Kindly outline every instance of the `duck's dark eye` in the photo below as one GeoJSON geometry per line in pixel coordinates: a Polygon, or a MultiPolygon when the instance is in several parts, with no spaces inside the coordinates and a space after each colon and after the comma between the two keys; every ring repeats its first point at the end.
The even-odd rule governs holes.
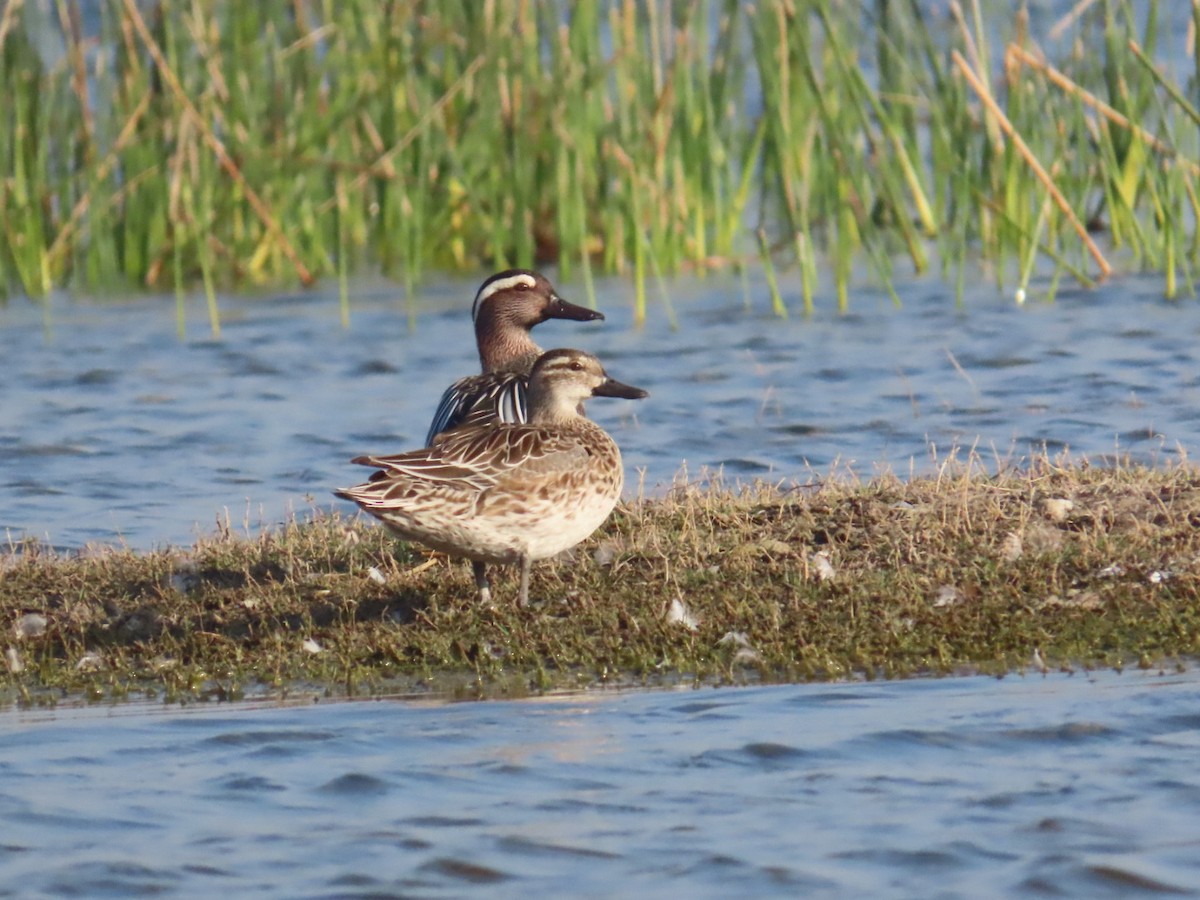
{"type": "Polygon", "coordinates": [[[514,285],[514,289],[518,291],[526,291],[530,289],[530,285],[528,283],[521,281],[523,282],[518,282],[514,285]]]}
{"type": "Polygon", "coordinates": [[[584,367],[582,363],[577,360],[573,360],[570,365],[571,369],[575,371],[581,371],[584,367]]]}

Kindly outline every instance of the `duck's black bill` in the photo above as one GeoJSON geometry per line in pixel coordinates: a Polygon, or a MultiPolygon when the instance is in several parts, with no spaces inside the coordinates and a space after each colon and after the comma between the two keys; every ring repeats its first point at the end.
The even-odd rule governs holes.
{"type": "Polygon", "coordinates": [[[593,395],[629,399],[641,399],[649,396],[648,391],[622,383],[609,377],[604,383],[594,389],[593,395]]]}
{"type": "Polygon", "coordinates": [[[546,310],[547,318],[554,318],[581,321],[603,320],[605,316],[600,312],[571,303],[556,297],[546,310]]]}

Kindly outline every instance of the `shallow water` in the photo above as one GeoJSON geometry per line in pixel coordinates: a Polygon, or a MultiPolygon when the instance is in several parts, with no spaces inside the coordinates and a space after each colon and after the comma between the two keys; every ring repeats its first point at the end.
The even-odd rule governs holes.
{"type": "MultiPolygon", "coordinates": [[[[1141,459],[1168,459],[1200,445],[1200,304],[1160,300],[1161,279],[1119,279],[1094,292],[1063,293],[1056,302],[1017,306],[990,286],[976,286],[960,308],[939,281],[917,281],[901,287],[901,310],[879,291],[860,290],[846,316],[823,310],[812,317],[772,317],[764,285],[720,278],[668,284],[680,323],[674,330],[662,305],[653,306],[643,328],[632,326],[630,286],[617,280],[598,284],[603,323],[549,322],[535,332],[542,346],[578,346],[598,352],[614,376],[652,391],[645,402],[596,400],[588,412],[609,428],[624,450],[631,491],[643,476],[647,491],[670,482],[684,462],[693,476],[707,466],[737,477],[806,478],[827,474],[835,462],[858,473],[926,471],[952,448],[976,445],[986,460],[1018,458],[1043,446],[1097,456],[1126,451],[1141,459]]],[[[61,546],[120,541],[141,548],[190,541],[227,517],[236,529],[277,523],[293,510],[334,505],[330,492],[367,474],[346,462],[352,455],[418,447],[444,385],[477,368],[468,314],[475,281],[437,284],[425,291],[414,329],[391,287],[355,290],[351,326],[340,327],[335,297],[320,293],[270,299],[223,298],[223,338],[209,338],[200,303],[193,300],[187,340],[177,339],[173,303],[160,299],[106,305],[57,301],[46,314],[21,300],[0,307],[0,496],[0,534],[31,535],[61,546]]],[[[580,300],[577,285],[564,285],[563,294],[580,300]]]]}
{"type": "Polygon", "coordinates": [[[1097,672],[1070,675],[589,694],[535,701],[427,705],[390,701],[280,708],[102,709],[0,715],[0,896],[113,896],[462,897],[1127,896],[1200,894],[1200,673],[1097,672]]]}

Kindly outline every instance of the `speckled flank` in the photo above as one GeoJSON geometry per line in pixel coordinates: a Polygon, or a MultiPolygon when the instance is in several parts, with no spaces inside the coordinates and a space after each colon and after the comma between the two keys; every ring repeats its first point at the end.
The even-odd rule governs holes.
{"type": "MultiPolygon", "coordinates": [[[[540,357],[530,376],[530,420],[528,424],[493,423],[458,429],[441,435],[432,447],[393,456],[364,456],[353,461],[381,469],[367,483],[338,492],[381,520],[399,536],[481,564],[519,563],[522,567],[521,603],[526,602],[529,565],[575,546],[603,523],[619,498],[624,479],[620,451],[608,434],[577,411],[584,400],[594,396],[643,397],[645,392],[611,380],[595,357],[578,350],[553,350],[540,357]]],[[[482,596],[490,596],[486,580],[476,568],[482,596]]]]}

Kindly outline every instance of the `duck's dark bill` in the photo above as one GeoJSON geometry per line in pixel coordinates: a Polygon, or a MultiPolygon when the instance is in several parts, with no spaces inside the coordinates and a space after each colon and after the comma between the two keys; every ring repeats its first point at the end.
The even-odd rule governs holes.
{"type": "Polygon", "coordinates": [[[622,383],[611,378],[607,380],[593,391],[593,395],[629,399],[641,399],[649,396],[648,392],[642,389],[622,383]]]}
{"type": "Polygon", "coordinates": [[[603,320],[605,318],[603,314],[597,311],[573,304],[557,297],[547,309],[546,313],[549,318],[567,319],[581,321],[603,320]]]}

